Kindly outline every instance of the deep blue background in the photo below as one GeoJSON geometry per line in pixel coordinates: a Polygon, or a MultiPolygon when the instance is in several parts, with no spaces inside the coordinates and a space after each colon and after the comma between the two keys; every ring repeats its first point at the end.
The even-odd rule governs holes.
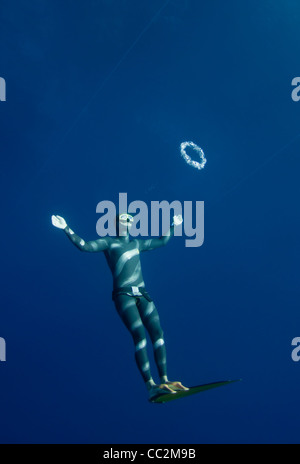
{"type": "Polygon", "coordinates": [[[291,80],[300,74],[299,0],[172,0],[164,7],[164,0],[18,0],[9,0],[0,4],[0,75],[7,81],[7,102],[0,102],[1,134],[1,294],[0,335],[7,341],[7,362],[0,364],[1,443],[249,443],[299,442],[299,391],[300,365],[291,360],[291,340],[299,334],[299,163],[300,105],[291,100],[291,80]],[[205,244],[200,248],[185,248],[183,238],[174,238],[167,247],[142,256],[145,282],[159,309],[167,346],[169,377],[189,385],[242,377],[244,382],[165,405],[148,404],[147,393],[134,361],[132,340],[117,315],[111,299],[111,275],[102,255],[80,254],[50,222],[51,214],[61,214],[83,239],[96,239],[96,204],[102,200],[117,201],[119,192],[128,192],[129,200],[205,200],[205,244]],[[192,140],[204,149],[209,163],[201,173],[185,164],[179,153],[180,142],[192,140]]]}

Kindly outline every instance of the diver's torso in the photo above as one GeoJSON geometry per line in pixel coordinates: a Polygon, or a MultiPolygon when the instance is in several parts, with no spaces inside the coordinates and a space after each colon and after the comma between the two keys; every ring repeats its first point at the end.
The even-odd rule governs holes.
{"type": "Polygon", "coordinates": [[[127,242],[121,239],[110,238],[108,248],[105,252],[105,256],[113,276],[113,285],[114,289],[129,286],[134,286],[143,287],[144,283],[141,269],[139,245],[137,240],[133,240],[127,242]]]}

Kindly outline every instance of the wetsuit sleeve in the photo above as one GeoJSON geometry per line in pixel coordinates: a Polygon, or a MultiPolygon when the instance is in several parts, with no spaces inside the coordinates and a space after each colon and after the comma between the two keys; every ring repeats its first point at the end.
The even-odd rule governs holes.
{"type": "Polygon", "coordinates": [[[153,250],[154,249],[164,246],[168,243],[171,237],[174,236],[174,226],[172,225],[168,234],[162,236],[158,238],[149,239],[145,240],[138,240],[140,252],[153,250]]]}
{"type": "Polygon", "coordinates": [[[64,230],[67,236],[70,240],[80,251],[91,252],[100,252],[105,250],[108,248],[108,244],[106,238],[102,238],[97,240],[85,242],[84,240],[77,235],[67,226],[64,230]]]}

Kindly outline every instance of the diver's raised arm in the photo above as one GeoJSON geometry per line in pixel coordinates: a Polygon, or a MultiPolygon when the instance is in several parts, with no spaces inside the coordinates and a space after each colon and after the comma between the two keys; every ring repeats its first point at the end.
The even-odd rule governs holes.
{"type": "Polygon", "coordinates": [[[174,216],[173,221],[173,223],[170,228],[167,234],[163,235],[162,236],[158,238],[142,240],[138,240],[139,244],[139,248],[141,252],[144,251],[148,251],[164,246],[169,242],[170,238],[174,236],[174,230],[175,226],[182,224],[183,220],[181,215],[177,215],[179,216],[174,216]]]}
{"type": "Polygon", "coordinates": [[[106,250],[108,247],[107,240],[104,238],[92,241],[87,242],[77,235],[67,224],[64,218],[57,215],[53,215],[51,219],[52,219],[52,224],[56,227],[63,230],[72,243],[81,251],[90,252],[100,252],[106,250]]]}

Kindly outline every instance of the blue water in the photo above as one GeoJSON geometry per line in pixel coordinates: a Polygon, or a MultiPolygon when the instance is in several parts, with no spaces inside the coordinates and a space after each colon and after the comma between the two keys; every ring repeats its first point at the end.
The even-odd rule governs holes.
{"type": "Polygon", "coordinates": [[[190,0],[115,1],[21,0],[0,4],[0,74],[7,83],[7,102],[0,102],[1,134],[1,291],[0,336],[6,339],[8,361],[0,363],[0,442],[12,443],[298,443],[300,363],[292,362],[292,338],[300,337],[299,314],[299,186],[300,104],[291,100],[291,80],[300,74],[299,4],[297,0],[208,1],[190,0]],[[117,201],[119,192],[127,192],[129,200],[205,201],[205,242],[201,248],[185,248],[183,238],[174,238],[167,247],[142,256],[145,281],[159,311],[166,339],[169,378],[191,385],[241,377],[244,382],[163,405],[151,405],[134,361],[132,340],[119,319],[111,300],[111,277],[103,255],[80,254],[60,231],[51,227],[50,216],[59,213],[79,235],[88,240],[96,238],[96,205],[102,200],[117,201]],[[180,143],[190,140],[204,148],[207,164],[201,172],[187,165],[180,155],[180,143]]]}

